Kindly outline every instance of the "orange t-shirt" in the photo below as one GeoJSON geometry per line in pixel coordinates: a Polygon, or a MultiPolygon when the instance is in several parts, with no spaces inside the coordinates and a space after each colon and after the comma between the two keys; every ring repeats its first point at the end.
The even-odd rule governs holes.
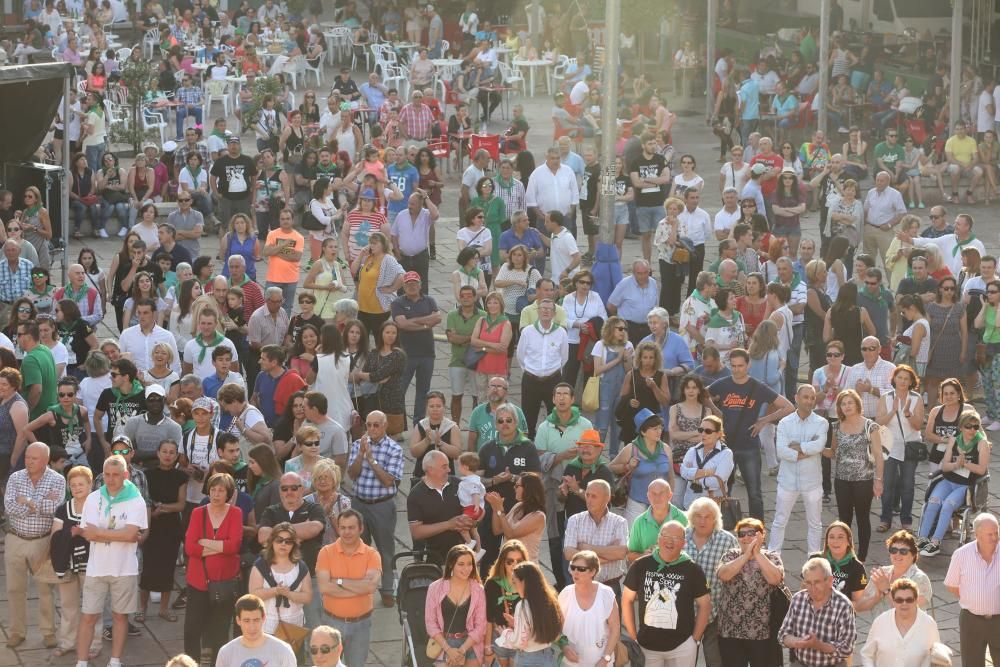
{"type": "MultiPolygon", "coordinates": [[[[297,283],[299,279],[300,267],[300,260],[290,261],[279,255],[274,255],[269,257],[266,281],[277,283],[297,283]]],[[[280,228],[269,231],[266,240],[266,246],[291,245],[293,249],[302,252],[304,248],[304,237],[294,229],[287,232],[280,228]]]]}
{"type": "MultiPolygon", "coordinates": [[[[334,583],[338,578],[349,579],[363,579],[369,570],[382,571],[381,559],[377,550],[361,542],[355,552],[351,555],[344,554],[340,539],[320,549],[316,565],[316,572],[327,572],[334,583]]],[[[323,596],[323,603],[325,610],[332,615],[343,618],[355,618],[371,612],[373,608],[373,599],[371,594],[349,597],[341,597],[323,596]]]]}

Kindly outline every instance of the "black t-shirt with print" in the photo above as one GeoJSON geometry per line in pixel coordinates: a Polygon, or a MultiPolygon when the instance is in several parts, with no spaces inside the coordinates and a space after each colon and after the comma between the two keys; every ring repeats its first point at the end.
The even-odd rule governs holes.
{"type": "MultiPolygon", "coordinates": [[[[868,583],[868,579],[864,565],[855,557],[851,559],[848,563],[839,568],[830,563],[833,570],[834,585],[834,589],[840,592],[851,599],[854,592],[864,590],[868,583]]],[[[818,557],[825,557],[820,553],[809,554],[809,558],[818,557]]]]}
{"type": "Polygon", "coordinates": [[[256,177],[256,164],[250,157],[242,154],[234,159],[227,153],[219,157],[214,163],[211,170],[211,174],[218,178],[218,191],[224,198],[232,200],[244,200],[249,197],[256,177]]]}
{"type": "Polygon", "coordinates": [[[123,429],[126,421],[131,417],[146,412],[145,396],[141,391],[117,401],[112,388],[104,389],[99,398],[95,408],[107,414],[108,422],[108,427],[106,431],[106,439],[111,445],[111,439],[117,430],[123,429]]]}
{"type": "Polygon", "coordinates": [[[583,178],[580,191],[580,207],[583,212],[592,213],[596,204],[598,190],[601,186],[601,174],[600,165],[595,162],[594,164],[585,166],[583,178]]]}
{"type": "Polygon", "coordinates": [[[652,651],[662,652],[673,650],[685,642],[693,633],[696,615],[695,600],[709,593],[706,577],[701,567],[696,563],[690,560],[658,570],[659,566],[651,553],[635,561],[626,574],[624,586],[637,593],[639,626],[637,641],[642,648],[652,651]]]}
{"type": "MultiPolygon", "coordinates": [[[[488,443],[480,449],[479,455],[483,471],[482,477],[491,478],[503,473],[507,468],[515,478],[525,472],[541,472],[540,461],[537,450],[532,442],[525,438],[519,444],[503,447],[495,440],[488,443]]],[[[504,499],[504,510],[509,511],[516,502],[514,484],[512,480],[495,485],[487,490],[499,493],[504,499]]]]}
{"type": "MultiPolygon", "coordinates": [[[[657,153],[650,158],[640,155],[629,168],[630,174],[637,172],[639,179],[651,179],[659,177],[666,166],[665,158],[657,153]]],[[[663,192],[659,185],[640,188],[636,188],[635,198],[636,206],[643,207],[660,207],[663,203],[663,192]]]]}

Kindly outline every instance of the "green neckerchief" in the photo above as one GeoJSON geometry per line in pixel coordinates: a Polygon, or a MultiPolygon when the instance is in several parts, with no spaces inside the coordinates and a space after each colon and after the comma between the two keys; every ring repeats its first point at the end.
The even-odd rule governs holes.
{"type": "Polygon", "coordinates": [[[589,470],[590,475],[595,475],[600,467],[605,464],[605,460],[599,456],[595,463],[589,465],[582,462],[580,455],[570,461],[566,466],[577,466],[583,471],[589,470]]]}
{"type": "Polygon", "coordinates": [[[332,161],[328,167],[324,167],[321,163],[317,163],[315,167],[318,173],[329,174],[337,171],[337,164],[332,161]]]}
{"type": "Polygon", "coordinates": [[[730,319],[723,317],[720,310],[714,309],[711,313],[707,326],[710,328],[718,328],[731,327],[735,326],[739,320],[739,312],[734,309],[730,319]]]}
{"type": "Polygon", "coordinates": [[[78,424],[78,409],[76,405],[74,405],[70,414],[66,413],[60,404],[58,403],[48,409],[65,420],[67,423],[67,427],[70,433],[74,433],[78,424]]]}
{"type": "Polygon", "coordinates": [[[103,118],[104,114],[104,110],[100,105],[95,103],[95,104],[91,106],[88,110],[88,112],[93,112],[99,116],[103,118]]]}
{"type": "Polygon", "coordinates": [[[102,484],[100,491],[102,497],[107,503],[106,514],[110,514],[113,505],[130,500],[141,497],[139,490],[132,482],[126,479],[120,492],[113,497],[108,492],[106,484],[102,484]]]}
{"type": "Polygon", "coordinates": [[[962,250],[963,246],[970,244],[974,241],[977,240],[975,234],[971,233],[969,237],[966,241],[960,241],[956,234],[956,245],[953,247],[952,252],[953,257],[956,256],[962,250]]]}
{"type": "Polygon", "coordinates": [[[216,347],[226,338],[216,330],[215,335],[211,342],[207,344],[204,343],[201,335],[197,336],[195,339],[200,349],[198,358],[198,362],[202,363],[206,356],[209,347],[216,347]]]}
{"type": "Polygon", "coordinates": [[[659,548],[652,550],[652,555],[655,561],[658,565],[657,572],[661,571],[667,567],[670,567],[692,560],[685,552],[681,551],[679,556],[676,560],[668,562],[663,559],[659,552],[659,548]]]}
{"type": "MultiPolygon", "coordinates": [[[[801,279],[797,273],[793,272],[793,276],[791,281],[789,287],[792,292],[801,284],[801,279]]],[[[781,283],[780,278],[777,282],[781,283]]]]}
{"type": "Polygon", "coordinates": [[[548,335],[560,327],[553,318],[553,320],[548,330],[544,331],[541,328],[540,324],[540,320],[536,320],[533,326],[541,335],[548,335]]]}
{"type": "Polygon", "coordinates": [[[967,454],[973,450],[984,437],[978,430],[969,443],[964,443],[964,437],[961,430],[956,438],[956,444],[963,453],[967,454]]]}
{"type": "Polygon", "coordinates": [[[693,290],[692,296],[701,302],[707,305],[710,303],[710,299],[703,296],[700,291],[700,290],[693,290]]]}
{"type": "Polygon", "coordinates": [[[498,186],[502,189],[508,191],[512,190],[514,185],[515,180],[512,175],[508,182],[505,182],[502,176],[497,176],[496,181],[498,186]]]}
{"type": "Polygon", "coordinates": [[[73,320],[72,322],[59,324],[59,332],[61,341],[65,343],[67,339],[71,338],[74,334],[74,332],[78,320],[73,320]]]}
{"type": "Polygon", "coordinates": [[[512,603],[520,600],[520,597],[509,580],[505,577],[498,576],[493,578],[493,579],[501,589],[502,593],[497,599],[497,604],[501,605],[508,601],[512,603]]]}
{"type": "Polygon", "coordinates": [[[185,168],[188,170],[192,177],[195,187],[197,187],[198,181],[198,177],[203,167],[198,166],[197,170],[192,170],[189,166],[185,168]]]}
{"type": "Polygon", "coordinates": [[[558,415],[558,412],[554,410],[547,416],[546,421],[557,427],[561,426],[565,429],[571,427],[579,421],[580,415],[580,409],[576,406],[571,406],[571,417],[564,423],[561,422],[558,415]]]}
{"type": "MultiPolygon", "coordinates": [[[[50,285],[46,286],[46,287],[42,292],[36,291],[33,282],[30,288],[30,292],[41,297],[47,296],[55,291],[55,287],[50,285]]],[[[67,286],[65,290],[67,294],[70,294],[71,286],[67,286]]],[[[86,292],[84,289],[84,295],[86,292]]],[[[75,301],[80,299],[74,299],[75,301]]]]}
{"type": "Polygon", "coordinates": [[[633,443],[648,461],[654,462],[663,451],[663,443],[658,440],[654,452],[650,452],[645,444],[643,436],[640,434],[635,439],[633,443]]]}
{"type": "Polygon", "coordinates": [[[144,391],[144,387],[137,379],[133,379],[132,384],[131,391],[127,394],[122,393],[117,387],[113,386],[111,388],[115,399],[114,403],[117,405],[129,398],[144,391]]]}
{"type": "Polygon", "coordinates": [[[210,134],[210,136],[214,136],[221,139],[225,140],[226,136],[225,132],[217,129],[213,129],[213,130],[210,134]]]}
{"type": "Polygon", "coordinates": [[[237,287],[241,288],[245,285],[250,281],[249,277],[245,274],[242,282],[238,284],[235,284],[232,279],[231,277],[230,280],[230,285],[233,287],[237,287]]]}
{"type": "Polygon", "coordinates": [[[42,207],[42,203],[38,203],[28,208],[24,211],[24,216],[27,218],[31,218],[38,214],[42,207]]]}
{"type": "Polygon", "coordinates": [[[262,474],[255,484],[254,499],[256,496],[264,487],[274,480],[265,474],[262,474]]]}
{"type": "Polygon", "coordinates": [[[480,270],[477,265],[472,270],[468,270],[464,267],[459,267],[459,272],[467,276],[471,279],[475,279],[478,280],[480,270]]]}
{"type": "Polygon", "coordinates": [[[78,303],[82,301],[89,291],[89,288],[86,282],[81,287],[79,291],[74,290],[72,284],[67,284],[64,288],[64,297],[78,303]]]}
{"type": "Polygon", "coordinates": [[[527,438],[519,428],[512,441],[505,443],[497,435],[496,441],[497,445],[504,451],[514,446],[518,445],[527,440],[527,438]]]}
{"type": "Polygon", "coordinates": [[[490,331],[496,326],[500,325],[509,320],[505,313],[501,312],[499,316],[495,320],[491,318],[488,313],[483,316],[483,319],[486,325],[486,330],[490,331]]]}
{"type": "Polygon", "coordinates": [[[842,571],[842,568],[855,558],[854,553],[849,553],[843,558],[838,560],[833,557],[828,548],[823,555],[833,567],[834,571],[838,573],[842,571]]]}

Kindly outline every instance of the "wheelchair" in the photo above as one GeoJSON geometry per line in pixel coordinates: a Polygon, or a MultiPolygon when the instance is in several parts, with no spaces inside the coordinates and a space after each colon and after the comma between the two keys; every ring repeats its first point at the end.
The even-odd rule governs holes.
{"type": "MultiPolygon", "coordinates": [[[[951,520],[953,525],[956,518],[959,523],[957,531],[953,528],[951,532],[957,534],[960,546],[974,539],[973,521],[978,514],[988,510],[989,498],[989,485],[990,475],[987,473],[975,481],[967,490],[965,501],[953,513],[951,520]]],[[[943,474],[937,473],[929,482],[924,495],[924,504],[921,510],[921,518],[927,506],[928,500],[934,488],[943,478],[943,474]]],[[[917,522],[918,527],[921,522],[917,522]]]]}

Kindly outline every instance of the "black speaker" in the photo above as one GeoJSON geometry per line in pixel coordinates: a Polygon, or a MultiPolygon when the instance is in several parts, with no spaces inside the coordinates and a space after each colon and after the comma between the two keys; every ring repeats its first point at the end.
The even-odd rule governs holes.
{"type": "Polygon", "coordinates": [[[0,187],[13,193],[13,203],[15,211],[24,209],[23,194],[27,187],[34,186],[40,191],[43,205],[48,211],[52,227],[52,244],[60,248],[62,241],[62,185],[65,174],[62,166],[28,162],[14,163],[3,163],[0,173],[0,187]]]}

